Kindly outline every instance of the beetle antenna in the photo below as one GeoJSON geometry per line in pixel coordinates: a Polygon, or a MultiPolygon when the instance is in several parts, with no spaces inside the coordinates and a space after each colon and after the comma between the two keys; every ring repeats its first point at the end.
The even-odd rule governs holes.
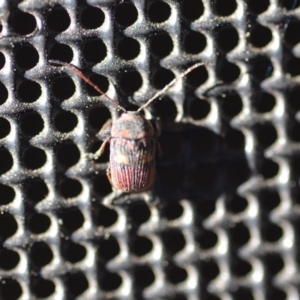
{"type": "Polygon", "coordinates": [[[197,63],[187,69],[183,72],[177,77],[175,78],[161,90],[158,92],[143,105],[137,110],[138,112],[145,108],[146,107],[152,102],[167,91],[167,90],[177,82],[184,77],[189,73],[198,67],[203,65],[206,63],[197,63]]]}
{"type": "Polygon", "coordinates": [[[71,64],[68,63],[55,60],[49,60],[50,63],[63,66],[71,70],[75,73],[83,80],[88,84],[91,86],[98,92],[105,97],[116,107],[120,110],[127,112],[122,106],[118,104],[115,100],[110,97],[105,93],[95,84],[86,76],[83,73],[83,72],[76,67],[71,64]]]}

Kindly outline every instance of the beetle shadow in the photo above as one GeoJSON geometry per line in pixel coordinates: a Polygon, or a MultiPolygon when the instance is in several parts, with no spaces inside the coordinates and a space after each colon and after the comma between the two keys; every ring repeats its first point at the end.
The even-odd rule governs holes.
{"type": "Polygon", "coordinates": [[[244,136],[235,130],[229,128],[222,136],[207,128],[190,124],[174,123],[169,126],[163,126],[163,130],[159,139],[162,150],[162,156],[157,159],[157,179],[153,191],[154,195],[153,199],[161,199],[163,201],[178,201],[186,198],[188,199],[211,198],[216,199],[222,194],[236,194],[238,187],[250,177],[250,170],[246,158],[244,150],[245,146],[244,136]]]}

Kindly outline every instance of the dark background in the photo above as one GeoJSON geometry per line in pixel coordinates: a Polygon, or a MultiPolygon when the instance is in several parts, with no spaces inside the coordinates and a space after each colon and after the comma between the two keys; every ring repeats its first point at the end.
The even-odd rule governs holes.
{"type": "Polygon", "coordinates": [[[193,299],[295,299],[299,296],[299,216],[300,128],[299,123],[300,75],[300,5],[298,1],[247,1],[236,0],[132,1],[33,1],[4,1],[0,10],[0,299],[193,299]],[[84,154],[97,151],[101,143],[96,134],[107,120],[118,116],[118,112],[95,92],[69,70],[49,64],[49,59],[70,62],[77,66],[101,88],[128,110],[134,110],[188,67],[200,61],[205,63],[172,88],[148,109],[147,116],[161,119],[163,129],[160,139],[163,155],[157,160],[157,178],[153,191],[139,194],[115,195],[106,176],[109,149],[95,162],[84,154]],[[116,202],[111,205],[105,204],[108,197],[116,202]]]}

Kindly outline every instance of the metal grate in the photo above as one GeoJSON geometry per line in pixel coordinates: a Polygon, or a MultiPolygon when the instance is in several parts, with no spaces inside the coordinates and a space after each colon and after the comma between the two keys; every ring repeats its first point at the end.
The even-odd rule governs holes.
{"type": "Polygon", "coordinates": [[[299,217],[300,127],[299,123],[300,71],[300,3],[295,0],[230,0],[136,1],[94,0],[45,1],[29,0],[22,1],[0,1],[0,239],[0,299],[56,299],[210,299],[299,299],[299,217]],[[79,67],[97,84],[128,109],[135,109],[183,70],[198,61],[210,63],[197,69],[171,89],[145,113],[149,117],[162,118],[161,142],[163,153],[157,164],[158,177],[153,191],[139,194],[118,195],[113,192],[105,174],[108,163],[108,151],[97,161],[90,161],[85,154],[96,150],[101,145],[96,133],[108,119],[117,117],[118,113],[89,87],[68,70],[49,64],[50,59],[70,62],[79,67]],[[112,205],[105,204],[112,199],[117,201],[112,205]]]}

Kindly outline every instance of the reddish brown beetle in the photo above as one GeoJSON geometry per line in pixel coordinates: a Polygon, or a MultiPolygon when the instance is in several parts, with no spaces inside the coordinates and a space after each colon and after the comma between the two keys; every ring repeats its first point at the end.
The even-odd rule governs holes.
{"type": "Polygon", "coordinates": [[[174,79],[136,111],[127,111],[114,100],[107,95],[77,68],[70,64],[51,60],[50,63],[61,65],[70,69],[82,78],[86,82],[104,96],[118,109],[123,111],[122,115],[114,122],[108,121],[100,131],[100,135],[104,141],[99,150],[94,154],[89,157],[97,158],[102,154],[107,143],[110,142],[110,166],[107,171],[108,178],[113,188],[125,192],[139,192],[147,190],[153,186],[155,180],[156,172],[155,164],[156,158],[156,154],[159,148],[158,137],[160,133],[158,128],[154,128],[150,121],[145,118],[140,112],[179,80],[196,68],[205,63],[196,63],[174,79]]]}

